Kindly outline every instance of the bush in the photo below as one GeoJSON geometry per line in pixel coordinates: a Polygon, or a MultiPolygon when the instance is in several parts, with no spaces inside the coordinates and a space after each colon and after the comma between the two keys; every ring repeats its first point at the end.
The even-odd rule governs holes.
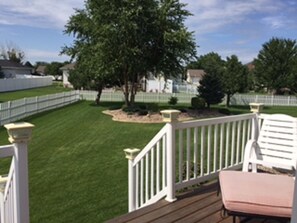
{"type": "Polygon", "coordinates": [[[169,99],[168,104],[172,105],[176,105],[178,101],[178,98],[177,97],[171,96],[169,99]]]}
{"type": "Polygon", "coordinates": [[[117,110],[123,108],[119,105],[114,105],[112,106],[111,106],[107,109],[112,110],[117,110]]]}
{"type": "Polygon", "coordinates": [[[139,116],[144,116],[148,114],[148,111],[146,110],[142,110],[138,111],[138,113],[139,116]]]}
{"type": "Polygon", "coordinates": [[[191,98],[191,104],[192,108],[197,109],[201,109],[205,108],[205,100],[203,98],[199,97],[195,97],[191,98]]]}
{"type": "Polygon", "coordinates": [[[128,106],[123,106],[122,109],[123,111],[129,114],[131,114],[139,112],[141,109],[139,107],[135,106],[130,106],[126,107],[128,106]]]}
{"type": "Polygon", "coordinates": [[[231,114],[230,110],[226,108],[222,108],[217,111],[222,114],[229,115],[231,114]]]}

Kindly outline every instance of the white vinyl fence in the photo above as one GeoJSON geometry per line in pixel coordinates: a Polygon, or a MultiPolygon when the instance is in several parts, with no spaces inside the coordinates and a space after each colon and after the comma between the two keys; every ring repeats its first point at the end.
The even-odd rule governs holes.
{"type": "Polygon", "coordinates": [[[262,103],[267,106],[297,106],[297,98],[294,96],[284,96],[276,95],[278,96],[270,95],[249,95],[235,94],[235,95],[231,97],[230,104],[233,105],[249,105],[249,103],[253,103],[254,102],[258,103],[262,103]]]}
{"type": "Polygon", "coordinates": [[[22,78],[4,79],[0,79],[0,92],[14,91],[18,90],[34,88],[48,86],[52,85],[52,78],[50,77],[36,77],[32,78],[22,78]]]}
{"type": "MultiPolygon", "coordinates": [[[[197,96],[194,94],[185,94],[175,93],[171,94],[167,93],[153,93],[139,92],[136,94],[135,101],[138,102],[149,102],[162,103],[166,103],[168,102],[170,97],[173,96],[178,98],[178,103],[191,103],[191,98],[197,96]]],[[[119,91],[120,92],[103,92],[101,96],[100,101],[106,101],[110,102],[117,101],[124,101],[124,97],[123,92],[119,91]]],[[[97,95],[97,91],[80,91],[81,98],[85,100],[95,100],[97,95]]]]}
{"type": "Polygon", "coordinates": [[[35,114],[45,111],[64,106],[75,102],[80,100],[79,91],[72,91],[70,92],[66,92],[55,94],[26,98],[21,99],[12,101],[5,102],[0,104],[0,126],[29,116],[35,114]]]}

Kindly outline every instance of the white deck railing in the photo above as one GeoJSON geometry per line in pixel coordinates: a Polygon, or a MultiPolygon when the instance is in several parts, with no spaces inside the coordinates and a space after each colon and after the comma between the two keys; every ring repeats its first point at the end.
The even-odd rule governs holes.
{"type": "Polygon", "coordinates": [[[0,176],[0,217],[1,223],[29,223],[29,207],[28,184],[28,167],[27,148],[27,144],[31,134],[32,125],[27,123],[23,123],[21,124],[10,124],[5,126],[8,130],[10,135],[9,140],[13,143],[12,145],[0,146],[0,158],[4,158],[11,157],[11,162],[8,175],[4,177],[0,176]]]}
{"type": "Polygon", "coordinates": [[[135,157],[136,150],[125,151],[130,153],[129,160],[129,211],[132,211],[155,202],[166,196],[166,200],[171,201],[175,201],[175,192],[181,189],[201,183],[216,177],[221,169],[238,169],[242,166],[244,150],[247,141],[252,138],[257,130],[254,124],[258,123],[256,114],[240,115],[216,118],[182,122],[177,122],[173,120],[165,125],[160,131],[142,151],[135,157]]]}

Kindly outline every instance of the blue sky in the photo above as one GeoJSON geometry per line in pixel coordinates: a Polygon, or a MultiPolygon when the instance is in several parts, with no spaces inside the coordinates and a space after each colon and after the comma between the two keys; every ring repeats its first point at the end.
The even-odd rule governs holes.
{"type": "MultiPolygon", "coordinates": [[[[249,62],[256,57],[263,44],[273,37],[297,39],[297,0],[179,0],[182,2],[188,4],[186,8],[193,14],[185,22],[190,31],[194,31],[195,39],[198,46],[198,55],[203,55],[213,51],[219,53],[223,59],[233,54],[237,55],[243,63],[249,62]]],[[[72,38],[63,34],[64,27],[70,15],[74,13],[73,8],[82,8],[84,0],[0,0],[0,46],[15,44],[25,52],[27,60],[34,64],[37,61],[64,61],[70,59],[66,56],[58,56],[62,46],[71,44],[72,38]]]]}

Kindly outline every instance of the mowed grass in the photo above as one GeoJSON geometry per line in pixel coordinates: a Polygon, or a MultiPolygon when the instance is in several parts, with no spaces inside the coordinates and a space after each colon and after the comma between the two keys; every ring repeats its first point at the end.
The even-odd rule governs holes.
{"type": "MultiPolygon", "coordinates": [[[[128,162],[124,155],[123,148],[143,148],[159,130],[164,124],[141,124],[121,123],[112,121],[110,117],[101,113],[115,103],[104,103],[96,107],[93,102],[80,102],[69,106],[37,115],[25,120],[34,124],[33,136],[29,146],[29,177],[30,199],[30,214],[31,222],[102,222],[128,212],[128,162]]],[[[293,107],[265,107],[264,113],[284,113],[297,117],[297,109],[293,107]]],[[[249,112],[249,107],[237,106],[229,108],[233,114],[240,114],[249,112]]],[[[0,145],[8,144],[6,130],[0,127],[0,145]]],[[[41,88],[41,93],[46,94],[45,88],[41,88]]],[[[4,162],[5,167],[9,162],[4,162]]],[[[185,108],[189,106],[184,104],[185,108]]]]}
{"type": "Polygon", "coordinates": [[[73,89],[65,88],[62,85],[58,84],[55,83],[55,84],[46,87],[36,88],[24,90],[9,92],[1,92],[0,95],[0,103],[2,102],[20,99],[30,97],[40,96],[50,94],[59,93],[72,90],[73,89]]]}
{"type": "MultiPolygon", "coordinates": [[[[128,162],[124,155],[123,149],[131,147],[143,148],[164,124],[139,124],[121,123],[112,121],[110,116],[102,114],[103,110],[107,109],[108,103],[103,106],[94,106],[92,102],[80,102],[64,108],[41,114],[25,120],[35,125],[32,140],[29,145],[29,177],[30,199],[30,214],[31,222],[41,223],[55,222],[102,222],[122,214],[127,213],[128,209],[128,167],[128,162]]],[[[0,145],[8,144],[6,131],[1,127],[0,132],[0,145]]]]}

